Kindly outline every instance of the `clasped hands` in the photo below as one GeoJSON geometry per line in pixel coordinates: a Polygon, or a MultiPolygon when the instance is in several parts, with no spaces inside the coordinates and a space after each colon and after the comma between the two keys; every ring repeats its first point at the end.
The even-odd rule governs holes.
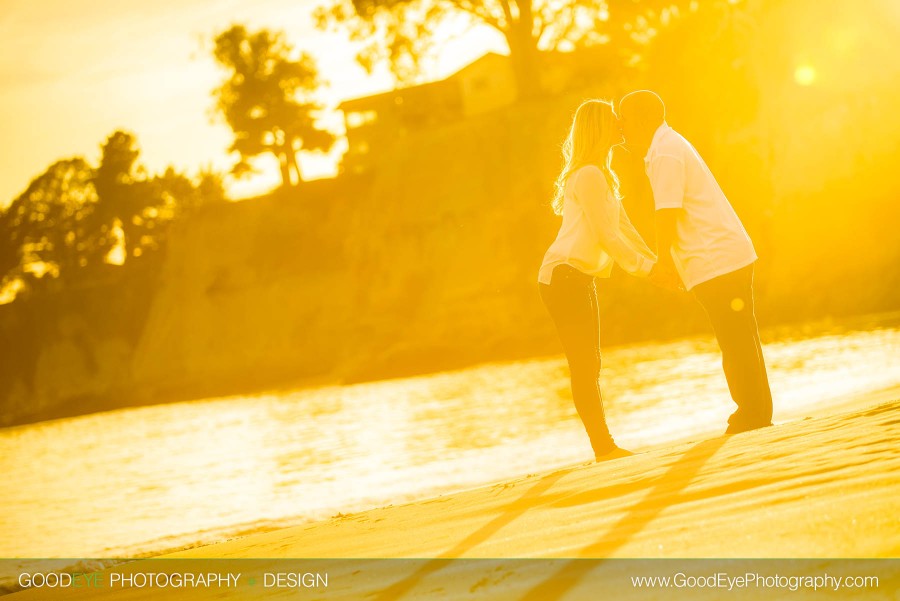
{"type": "Polygon", "coordinates": [[[659,261],[653,266],[647,278],[654,284],[664,289],[684,291],[685,289],[680,277],[671,261],[659,261]]]}

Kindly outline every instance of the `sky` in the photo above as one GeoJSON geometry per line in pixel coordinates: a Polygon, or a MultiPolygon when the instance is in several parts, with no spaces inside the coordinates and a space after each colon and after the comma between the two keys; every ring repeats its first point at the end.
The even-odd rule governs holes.
{"type": "MultiPolygon", "coordinates": [[[[252,29],[263,27],[283,30],[296,49],[313,55],[328,86],[319,95],[326,106],[334,107],[343,99],[384,91],[395,85],[386,67],[369,76],[355,63],[355,49],[344,32],[323,32],[316,29],[311,14],[323,0],[7,0],[0,0],[0,187],[0,206],[6,206],[55,160],[81,155],[94,165],[99,160],[101,143],[118,127],[136,134],[143,162],[151,172],[163,171],[169,163],[191,175],[207,165],[226,172],[235,160],[226,153],[231,140],[229,128],[213,118],[212,90],[226,77],[212,58],[212,37],[232,24],[241,23],[252,29]]],[[[503,51],[502,41],[492,32],[477,29],[457,36],[447,44],[427,77],[442,78],[489,50],[503,51]]],[[[274,160],[259,163],[263,173],[247,181],[229,181],[229,192],[237,198],[265,192],[278,182],[279,174],[274,160]]],[[[300,156],[301,165],[308,178],[332,175],[344,144],[337,145],[330,157],[300,156]]],[[[330,128],[341,129],[340,113],[333,114],[322,122],[330,128]]]]}

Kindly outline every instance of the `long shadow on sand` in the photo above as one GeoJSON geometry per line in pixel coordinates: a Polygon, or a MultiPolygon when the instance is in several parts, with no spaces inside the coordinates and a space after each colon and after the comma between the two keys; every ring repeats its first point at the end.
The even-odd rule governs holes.
{"type": "MultiPolygon", "coordinates": [[[[427,562],[409,576],[373,596],[375,601],[396,601],[405,595],[425,578],[449,565],[452,561],[489,538],[532,508],[549,505],[569,505],[600,501],[641,488],[652,487],[641,501],[635,505],[598,541],[582,549],[579,555],[583,557],[607,557],[642,530],[667,507],[679,501],[679,493],[688,485],[704,464],[727,441],[726,436],[698,443],[689,449],[662,477],[623,487],[607,487],[573,496],[546,494],[560,479],[573,470],[563,470],[541,478],[521,497],[508,505],[504,512],[437,557],[427,562]]],[[[576,559],[569,562],[553,576],[526,593],[522,601],[551,601],[560,598],[596,566],[598,562],[584,562],[576,559]]]]}
{"type": "Polygon", "coordinates": [[[402,597],[426,577],[448,565],[453,560],[491,537],[502,528],[515,520],[531,508],[548,502],[544,493],[573,469],[566,469],[547,475],[536,482],[522,497],[510,504],[509,509],[474,532],[438,557],[427,562],[408,577],[381,591],[374,597],[375,601],[393,601],[402,597]]]}
{"type": "MultiPolygon", "coordinates": [[[[728,438],[723,436],[698,443],[692,447],[660,478],[655,480],[653,488],[598,540],[580,550],[578,554],[581,558],[608,558],[644,529],[665,509],[680,502],[682,492],[690,483],[706,462],[724,445],[728,438]]],[[[551,576],[530,590],[522,597],[522,601],[554,601],[560,599],[598,565],[598,561],[585,561],[581,559],[572,559],[551,576]]]]}

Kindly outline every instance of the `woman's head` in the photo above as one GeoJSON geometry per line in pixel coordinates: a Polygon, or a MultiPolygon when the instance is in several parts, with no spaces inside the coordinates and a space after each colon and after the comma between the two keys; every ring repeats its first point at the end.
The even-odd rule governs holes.
{"type": "Polygon", "coordinates": [[[556,190],[552,204],[555,213],[561,214],[565,185],[568,177],[578,169],[586,165],[596,165],[603,171],[613,192],[618,194],[618,181],[610,168],[611,148],[622,141],[612,103],[604,100],[592,99],[582,103],[576,111],[567,137],[563,145],[564,166],[556,181],[556,190]]]}

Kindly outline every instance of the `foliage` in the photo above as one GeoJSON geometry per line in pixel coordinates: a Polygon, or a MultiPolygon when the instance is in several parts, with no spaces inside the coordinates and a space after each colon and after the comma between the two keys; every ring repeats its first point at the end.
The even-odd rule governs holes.
{"type": "Polygon", "coordinates": [[[249,159],[269,152],[279,161],[283,186],[291,186],[303,180],[296,155],[300,151],[327,151],[334,143],[334,135],[315,126],[315,112],[321,108],[312,98],[312,93],[321,85],[314,60],[308,55],[302,54],[296,59],[290,58],[294,52],[282,33],[264,29],[250,33],[244,26],[235,25],[215,37],[214,57],[229,73],[229,78],[213,92],[217,102],[216,107],[235,134],[230,150],[239,154],[240,159],[232,171],[238,177],[252,171],[249,159]]]}
{"type": "Polygon", "coordinates": [[[161,175],[149,176],[138,161],[140,154],[134,135],[120,130],[111,134],[103,144],[100,165],[95,168],[80,157],[58,161],[33,180],[0,216],[0,281],[7,283],[16,279],[26,279],[33,286],[46,276],[68,282],[81,278],[109,261],[113,250],[120,248],[122,262],[159,250],[165,241],[170,224],[179,216],[196,211],[205,204],[225,202],[221,176],[209,170],[200,173],[197,183],[170,167],[161,175]]]}
{"type": "Polygon", "coordinates": [[[0,275],[42,275],[48,267],[55,273],[85,264],[106,251],[103,242],[90,231],[88,217],[97,205],[97,195],[93,183],[93,171],[82,157],[57,161],[31,182],[27,189],[17,197],[0,217],[0,275]]]}
{"type": "Polygon", "coordinates": [[[388,63],[399,80],[411,81],[421,74],[423,63],[442,45],[440,27],[451,19],[466,19],[469,24],[489,27],[503,36],[509,50],[520,96],[531,97],[541,92],[538,53],[542,51],[570,51],[576,48],[605,44],[612,45],[623,64],[634,60],[658,28],[696,3],[677,0],[629,0],[613,3],[606,0],[335,0],[332,4],[320,8],[317,12],[319,28],[342,27],[347,29],[352,40],[364,43],[357,60],[370,72],[379,62],[388,63]]]}
{"type": "Polygon", "coordinates": [[[145,178],[139,171],[137,162],[140,152],[136,145],[136,139],[132,134],[122,131],[115,131],[102,146],[102,158],[94,178],[94,183],[98,197],[98,203],[92,215],[94,225],[104,243],[110,245],[115,243],[113,231],[115,227],[120,228],[125,253],[140,255],[142,228],[142,214],[155,204],[145,178]]]}

